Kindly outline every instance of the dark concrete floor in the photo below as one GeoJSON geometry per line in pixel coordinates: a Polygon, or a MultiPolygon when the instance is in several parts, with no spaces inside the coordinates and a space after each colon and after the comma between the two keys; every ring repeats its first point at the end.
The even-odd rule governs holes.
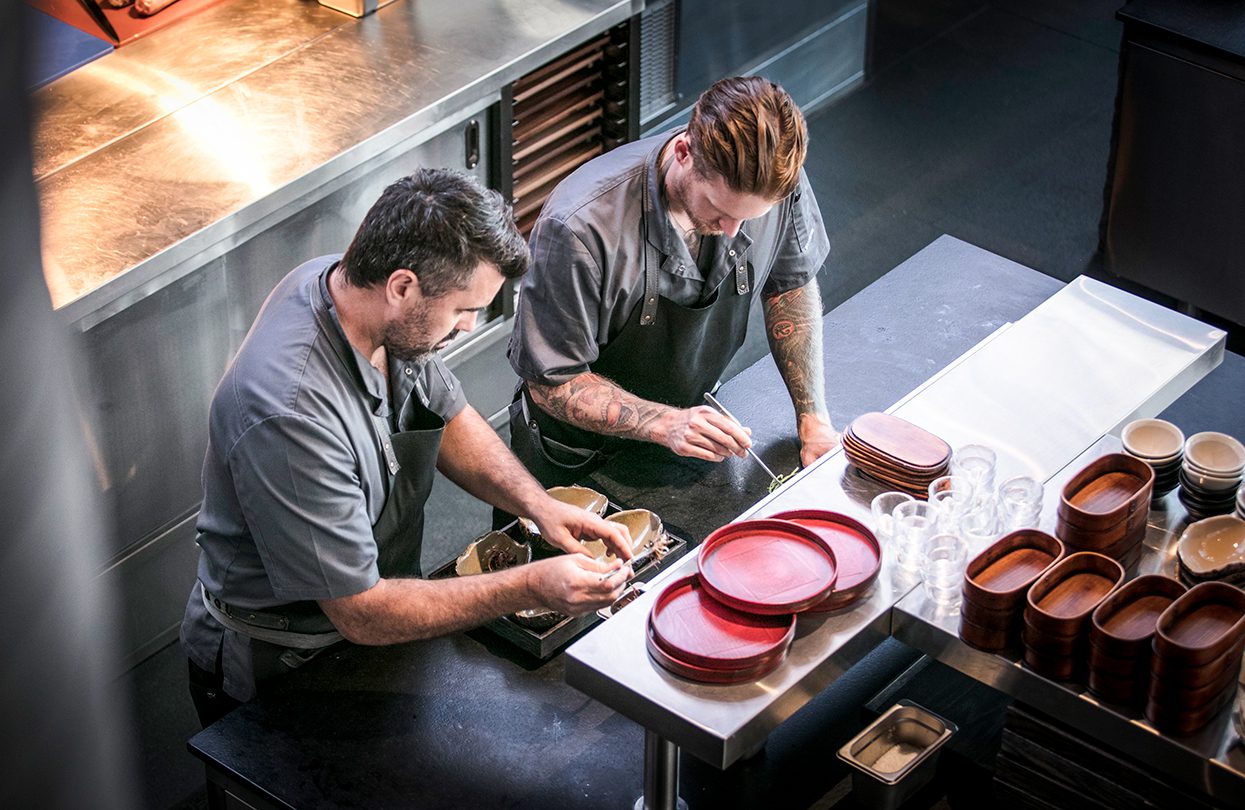
{"type": "MultiPolygon", "coordinates": [[[[834,246],[822,289],[829,307],[840,303],[945,232],[1066,281],[1090,269],[1096,244],[1110,134],[1120,30],[1113,16],[1120,0],[996,0],[990,3],[961,0],[884,0],[877,4],[870,79],[864,86],[809,115],[811,145],[808,167],[834,246]]],[[[184,685],[184,660],[174,644],[133,669],[121,681],[136,705],[133,719],[146,807],[203,807],[202,768],[185,750],[185,742],[198,728],[184,685]]],[[[452,558],[488,520],[488,510],[442,480],[434,491],[429,526],[428,570],[452,558]]],[[[1172,415],[1188,430],[1226,427],[1241,420],[1224,391],[1245,392],[1245,362],[1233,362],[1216,371],[1205,391],[1172,415]]],[[[731,781],[748,775],[716,774],[694,762],[685,766],[685,777],[700,802],[729,798],[731,781]]],[[[804,728],[827,709],[814,702],[772,737],[770,746],[800,745],[804,728]]],[[[808,806],[823,808],[851,805],[847,782],[841,780],[827,794],[807,796],[808,806]]],[[[731,368],[736,372],[765,354],[764,341],[758,335],[731,368]]],[[[927,796],[927,806],[957,805],[940,794],[927,796]]],[[[805,764],[833,760],[833,751],[822,750],[805,764]]],[[[957,684],[955,676],[933,672],[934,682],[957,684]]],[[[860,686],[860,699],[872,697],[860,686]]]]}

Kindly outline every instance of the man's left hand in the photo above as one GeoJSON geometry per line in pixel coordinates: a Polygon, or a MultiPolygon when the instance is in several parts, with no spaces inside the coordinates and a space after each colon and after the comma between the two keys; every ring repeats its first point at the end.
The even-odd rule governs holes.
{"type": "Polygon", "coordinates": [[[569,553],[585,553],[580,539],[601,539],[614,555],[624,561],[632,559],[630,532],[623,525],[606,521],[589,511],[548,497],[537,514],[530,516],[539,528],[543,539],[569,553]]]}
{"type": "Polygon", "coordinates": [[[801,447],[800,452],[801,467],[808,467],[819,458],[840,445],[840,435],[828,418],[811,414],[801,414],[796,422],[801,447]]]}

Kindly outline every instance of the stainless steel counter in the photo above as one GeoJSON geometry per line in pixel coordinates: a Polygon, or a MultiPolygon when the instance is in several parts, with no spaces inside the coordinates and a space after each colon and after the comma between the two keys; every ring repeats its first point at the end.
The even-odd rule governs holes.
{"type": "MultiPolygon", "coordinates": [[[[1156,414],[1222,360],[1225,334],[1198,322],[1092,280],[1081,277],[1019,321],[1001,328],[888,410],[943,436],[953,447],[980,440],[999,450],[999,475],[1030,473],[1045,480],[1074,460],[1101,437],[1135,416],[1156,414]]],[[[673,567],[642,598],[571,647],[567,653],[567,682],[649,729],[651,742],[681,747],[723,768],[756,746],[779,724],[890,633],[891,611],[914,584],[899,577],[885,548],[882,574],[867,599],[850,610],[825,617],[801,616],[788,661],[758,682],[733,686],[699,685],[666,673],[647,658],[643,636],[647,615],[662,582],[694,570],[694,554],[673,567]]],[[[748,518],[791,508],[829,508],[868,520],[868,502],[880,489],[846,473],[844,454],[836,452],[820,460],[787,485],[739,517],[748,518]]],[[[670,761],[669,751],[649,751],[648,766],[670,761]]],[[[663,782],[646,774],[646,789],[663,782]]],[[[653,806],[667,805],[660,796],[653,806]]]]}
{"type": "Polygon", "coordinates": [[[500,88],[568,48],[641,10],[643,0],[400,0],[361,20],[302,0],[271,0],[259,6],[245,0],[224,1],[95,61],[35,92],[35,169],[41,202],[45,269],[54,305],[83,330],[206,264],[277,218],[300,210],[332,191],[334,181],[365,163],[401,153],[438,134],[441,127],[497,100],[500,88]]]}

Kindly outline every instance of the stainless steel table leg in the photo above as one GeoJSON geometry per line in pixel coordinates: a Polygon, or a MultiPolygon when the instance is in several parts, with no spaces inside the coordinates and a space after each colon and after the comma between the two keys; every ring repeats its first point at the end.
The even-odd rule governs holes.
{"type": "Polygon", "coordinates": [[[646,728],[645,735],[644,787],[644,793],[635,803],[634,810],[687,810],[687,804],[678,797],[679,765],[679,747],[646,728]]]}

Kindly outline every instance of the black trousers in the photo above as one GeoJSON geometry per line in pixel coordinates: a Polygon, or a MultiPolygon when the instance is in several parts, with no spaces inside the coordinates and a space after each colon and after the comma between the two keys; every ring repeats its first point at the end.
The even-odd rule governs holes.
{"type": "Polygon", "coordinates": [[[223,687],[223,670],[218,657],[217,670],[214,674],[200,667],[192,660],[188,659],[189,675],[189,691],[202,727],[206,728],[242,704],[226,694],[223,687]]]}

